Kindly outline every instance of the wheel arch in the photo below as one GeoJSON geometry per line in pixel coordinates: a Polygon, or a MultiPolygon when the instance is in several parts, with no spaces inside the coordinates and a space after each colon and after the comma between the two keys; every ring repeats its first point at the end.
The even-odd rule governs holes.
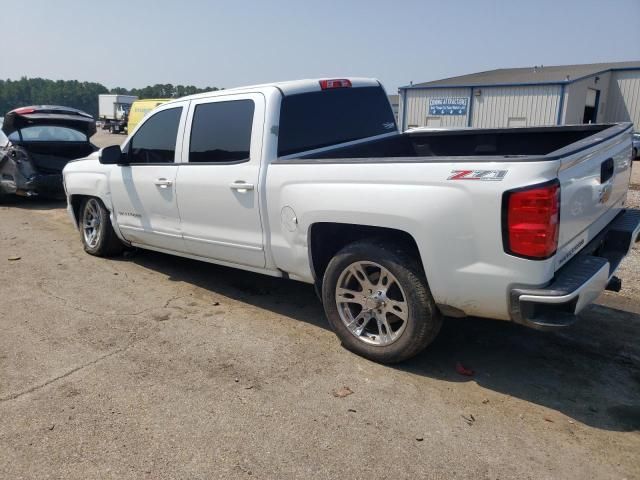
{"type": "Polygon", "coordinates": [[[421,255],[416,241],[412,235],[405,231],[393,228],[358,224],[326,222],[316,222],[309,227],[308,240],[308,246],[309,262],[315,285],[318,293],[321,286],[325,271],[331,259],[339,251],[346,246],[357,241],[369,239],[398,245],[402,247],[406,253],[415,258],[422,269],[422,273],[426,276],[421,255]]]}
{"type": "Polygon", "coordinates": [[[102,196],[94,194],[84,193],[78,193],[76,194],[69,194],[68,200],[75,222],[76,228],[80,229],[80,210],[83,200],[87,198],[95,198],[101,201],[109,213],[111,225],[118,238],[126,245],[130,245],[127,239],[122,234],[116,221],[115,216],[111,202],[105,200],[102,196]]]}
{"type": "Polygon", "coordinates": [[[95,198],[101,201],[106,208],[109,212],[113,222],[113,210],[110,203],[106,202],[102,197],[98,195],[94,195],[83,193],[79,193],[77,194],[69,194],[69,204],[71,207],[75,220],[77,226],[79,225],[80,219],[80,210],[83,200],[89,198],[95,198]]]}
{"type": "Polygon", "coordinates": [[[75,224],[76,228],[79,228],[80,224],[80,209],[83,199],[88,198],[88,195],[78,194],[71,194],[68,201],[72,211],[75,224]]]}
{"type": "Polygon", "coordinates": [[[79,216],[79,209],[83,198],[94,197],[99,199],[113,216],[113,207],[109,189],[108,170],[104,167],[110,167],[99,164],[97,156],[93,160],[89,159],[79,161],[69,162],[63,171],[63,180],[68,201],[77,223],[79,216]]]}

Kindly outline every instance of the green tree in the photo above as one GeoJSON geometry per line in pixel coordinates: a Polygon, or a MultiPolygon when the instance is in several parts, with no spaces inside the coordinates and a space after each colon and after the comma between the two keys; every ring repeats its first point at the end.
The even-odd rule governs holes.
{"type": "Polygon", "coordinates": [[[107,93],[136,95],[140,98],[175,98],[208,91],[217,91],[217,87],[198,88],[191,85],[187,86],[167,84],[160,84],[130,89],[119,87],[108,89],[102,84],[94,82],[82,82],[75,80],[55,80],[23,77],[18,80],[0,80],[0,116],[13,109],[25,106],[36,105],[61,105],[81,109],[97,118],[98,112],[98,95],[107,93]]]}

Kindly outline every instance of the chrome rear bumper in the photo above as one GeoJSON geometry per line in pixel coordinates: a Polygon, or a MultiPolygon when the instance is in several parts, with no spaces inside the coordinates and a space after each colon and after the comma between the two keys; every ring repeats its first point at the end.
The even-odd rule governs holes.
{"type": "Polygon", "coordinates": [[[513,321],[536,328],[552,328],[566,326],[575,322],[579,313],[605,290],[612,280],[615,271],[624,257],[628,254],[633,244],[640,241],[640,210],[626,210],[619,215],[575,257],[557,272],[555,277],[549,285],[539,288],[520,287],[512,289],[510,312],[513,321]]]}

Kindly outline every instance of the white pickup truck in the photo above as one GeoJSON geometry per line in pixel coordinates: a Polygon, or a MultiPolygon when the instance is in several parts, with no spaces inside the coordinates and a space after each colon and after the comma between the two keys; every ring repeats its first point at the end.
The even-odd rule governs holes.
{"type": "Polygon", "coordinates": [[[323,302],[328,320],[343,344],[354,352],[382,363],[404,361],[426,347],[439,332],[443,315],[489,317],[545,328],[567,325],[605,289],[619,290],[621,282],[612,274],[640,234],[640,213],[624,208],[632,165],[631,124],[441,131],[398,132],[386,94],[377,80],[355,78],[294,81],[206,93],[172,101],[157,108],[134,130],[121,147],[113,146],[67,165],[63,171],[69,213],[79,231],[86,252],[105,257],[134,246],[314,284],[323,302]]]}

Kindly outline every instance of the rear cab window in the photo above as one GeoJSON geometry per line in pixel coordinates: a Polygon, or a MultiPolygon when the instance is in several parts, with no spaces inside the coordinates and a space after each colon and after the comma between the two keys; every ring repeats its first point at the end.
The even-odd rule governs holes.
{"type": "Polygon", "coordinates": [[[357,87],[353,88],[338,88],[284,96],[281,105],[278,139],[278,157],[286,156],[347,142],[395,132],[397,129],[394,116],[385,92],[381,87],[357,87]]]}

